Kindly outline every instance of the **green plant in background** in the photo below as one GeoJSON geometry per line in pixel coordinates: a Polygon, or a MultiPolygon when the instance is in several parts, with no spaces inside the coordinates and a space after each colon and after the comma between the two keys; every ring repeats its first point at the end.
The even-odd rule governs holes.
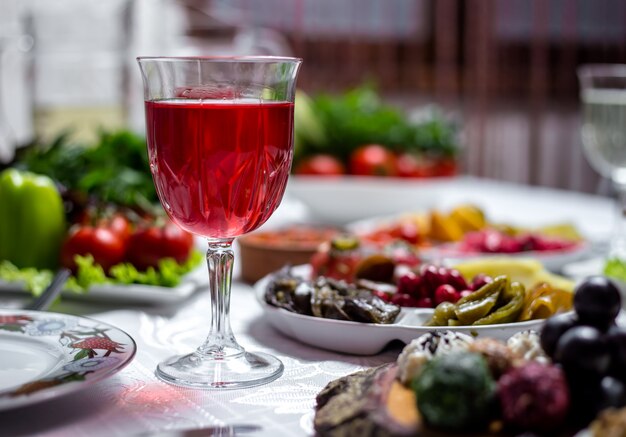
{"type": "Polygon", "coordinates": [[[106,132],[102,131],[96,144],[84,144],[72,143],[67,134],[62,135],[50,144],[34,144],[18,153],[14,166],[51,177],[68,190],[84,193],[101,201],[131,207],[148,207],[158,202],[149,167],[145,139],[129,131],[106,132]]]}
{"type": "Polygon", "coordinates": [[[384,103],[379,94],[371,86],[363,86],[337,96],[322,94],[312,98],[300,91],[297,96],[295,118],[296,159],[318,153],[325,153],[333,155],[345,161],[355,149],[362,145],[374,143],[381,144],[396,152],[407,152],[444,157],[454,157],[458,152],[457,126],[437,110],[433,110],[418,120],[410,120],[400,109],[384,103]]]}

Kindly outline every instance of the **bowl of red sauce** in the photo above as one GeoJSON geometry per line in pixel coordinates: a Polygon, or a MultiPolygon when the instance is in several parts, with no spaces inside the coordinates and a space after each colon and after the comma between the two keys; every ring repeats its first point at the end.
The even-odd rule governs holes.
{"type": "Polygon", "coordinates": [[[239,257],[241,265],[241,278],[248,283],[254,283],[268,274],[287,265],[293,266],[308,263],[321,244],[330,240],[341,233],[339,228],[328,226],[296,225],[269,230],[260,230],[241,237],[237,239],[240,251],[239,257]]]}

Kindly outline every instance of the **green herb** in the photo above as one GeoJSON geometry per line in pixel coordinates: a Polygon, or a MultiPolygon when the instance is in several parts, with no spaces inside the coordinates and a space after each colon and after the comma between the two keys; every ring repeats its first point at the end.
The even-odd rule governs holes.
{"type": "Polygon", "coordinates": [[[603,272],[604,275],[626,282],[626,261],[622,260],[618,258],[611,258],[606,261],[603,272]]]}
{"type": "MultiPolygon", "coordinates": [[[[175,260],[167,258],[160,261],[158,269],[150,268],[145,271],[138,271],[131,263],[122,263],[112,267],[107,277],[100,265],[94,263],[93,257],[76,255],[75,259],[78,267],[76,274],[69,278],[64,288],[76,292],[86,292],[92,285],[117,284],[137,284],[166,287],[174,287],[178,285],[184,276],[199,265],[203,259],[202,253],[194,250],[188,260],[182,264],[178,264],[175,260]]],[[[7,282],[18,282],[23,283],[26,289],[37,295],[41,293],[52,279],[54,273],[50,270],[39,270],[32,268],[19,269],[8,261],[0,261],[0,280],[7,282]]]]}
{"type": "Polygon", "coordinates": [[[49,145],[34,144],[19,154],[14,165],[19,168],[26,169],[36,173],[48,175],[70,190],[82,192],[95,197],[102,201],[128,206],[138,206],[142,207],[158,202],[150,171],[145,139],[129,131],[102,132],[96,144],[79,144],[70,142],[68,134],[63,134],[49,145]]]}

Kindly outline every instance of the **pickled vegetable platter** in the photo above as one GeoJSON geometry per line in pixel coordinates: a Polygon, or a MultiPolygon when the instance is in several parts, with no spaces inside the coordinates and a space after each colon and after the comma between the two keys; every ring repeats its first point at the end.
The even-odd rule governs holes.
{"type": "MultiPolygon", "coordinates": [[[[400,306],[371,293],[374,282],[365,280],[347,286],[346,282],[320,277],[311,281],[312,269],[311,265],[302,265],[267,276],[255,284],[256,295],[267,316],[268,321],[277,329],[286,335],[299,341],[317,347],[350,354],[369,355],[379,353],[390,341],[399,340],[407,344],[414,338],[427,332],[448,330],[452,324],[454,331],[477,337],[491,337],[505,340],[521,330],[538,329],[545,320],[541,318],[517,321],[526,308],[526,303],[513,312],[517,318],[513,322],[508,308],[520,305],[512,298],[508,304],[505,292],[499,306],[494,302],[492,316],[485,312],[483,317],[490,317],[504,323],[476,324],[447,323],[437,326],[431,322],[437,309],[400,306]],[[339,296],[341,303],[334,301],[339,296]]],[[[525,288],[521,283],[533,283],[537,278],[544,279],[547,272],[541,270],[535,271],[538,265],[531,263],[526,270],[516,264],[518,272],[512,276],[517,282],[516,288],[525,288]]],[[[511,283],[509,279],[496,278],[494,282],[486,284],[476,291],[477,303],[481,296],[495,296],[501,292],[498,288],[511,283]]],[[[538,317],[550,310],[550,303],[543,302],[538,317]]],[[[564,280],[559,286],[572,285],[563,278],[555,277],[564,280]]]]}

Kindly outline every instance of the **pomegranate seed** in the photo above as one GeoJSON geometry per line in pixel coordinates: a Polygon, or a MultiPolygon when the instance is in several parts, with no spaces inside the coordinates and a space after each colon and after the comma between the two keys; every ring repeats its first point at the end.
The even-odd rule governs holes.
{"type": "Polygon", "coordinates": [[[416,295],[421,284],[422,280],[415,272],[409,271],[403,275],[398,278],[397,284],[398,292],[412,295],[416,295]]]}
{"type": "Polygon", "coordinates": [[[457,291],[461,291],[467,289],[468,289],[468,285],[465,279],[457,269],[451,269],[448,273],[448,279],[447,283],[453,286],[457,291]]]}
{"type": "Polygon", "coordinates": [[[397,292],[398,293],[393,294],[391,298],[391,303],[401,306],[406,306],[405,303],[411,300],[411,296],[405,293],[401,293],[397,292]]]}
{"type": "Polygon", "coordinates": [[[440,276],[438,267],[431,265],[425,265],[421,270],[421,275],[425,283],[429,289],[434,290],[438,286],[443,283],[440,276]]]}
{"type": "Polygon", "coordinates": [[[475,291],[481,288],[485,285],[490,283],[493,282],[493,278],[484,274],[477,274],[472,280],[471,284],[469,288],[474,291],[475,291]]]}
{"type": "Polygon", "coordinates": [[[431,298],[427,297],[424,297],[417,299],[414,306],[420,308],[433,308],[433,301],[431,298]]]}
{"type": "Polygon", "coordinates": [[[391,296],[390,294],[383,291],[377,290],[375,290],[371,293],[386,302],[390,302],[391,300],[391,296]]]}
{"type": "Polygon", "coordinates": [[[460,298],[464,298],[464,297],[468,296],[473,293],[473,290],[467,289],[466,289],[459,292],[460,298]]]}
{"type": "Polygon", "coordinates": [[[434,302],[436,306],[443,302],[448,302],[455,303],[459,299],[460,295],[452,285],[448,284],[444,284],[439,286],[436,290],[434,294],[434,302]]]}

